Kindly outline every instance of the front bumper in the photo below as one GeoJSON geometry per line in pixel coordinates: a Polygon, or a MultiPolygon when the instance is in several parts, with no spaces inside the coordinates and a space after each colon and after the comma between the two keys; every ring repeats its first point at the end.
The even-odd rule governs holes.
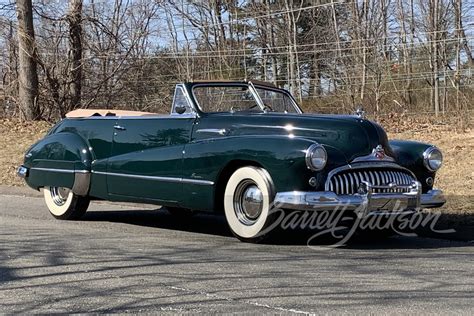
{"type": "Polygon", "coordinates": [[[303,192],[299,191],[283,192],[277,193],[274,202],[274,207],[284,209],[311,211],[346,210],[355,211],[358,216],[362,217],[368,215],[395,215],[414,211],[424,208],[432,208],[442,206],[446,201],[441,190],[431,190],[423,194],[421,191],[421,184],[415,180],[411,185],[398,185],[374,186],[367,182],[363,182],[359,188],[358,193],[351,195],[338,195],[333,192],[328,191],[320,192],[303,192]],[[403,193],[375,193],[389,191],[394,192],[405,192],[403,193]]]}

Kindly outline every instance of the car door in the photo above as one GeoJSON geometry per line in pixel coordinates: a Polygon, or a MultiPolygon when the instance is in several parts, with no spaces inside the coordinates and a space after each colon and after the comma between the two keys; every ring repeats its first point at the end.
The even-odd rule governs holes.
{"type": "Polygon", "coordinates": [[[176,202],[182,193],[181,179],[182,175],[182,162],[184,146],[189,140],[193,122],[192,118],[170,118],[156,118],[140,119],[128,118],[120,119],[116,122],[111,156],[108,163],[107,178],[107,184],[109,195],[118,195],[124,197],[152,199],[152,200],[176,202]]]}
{"type": "MultiPolygon", "coordinates": [[[[182,174],[183,152],[185,144],[189,142],[195,117],[192,113],[173,114],[161,117],[156,116],[144,117],[128,117],[116,119],[112,148],[112,154],[108,161],[107,176],[108,193],[112,197],[132,200],[136,198],[174,204],[179,204],[182,193],[182,174]]],[[[175,93],[174,107],[177,101],[177,93],[175,93]]]]}

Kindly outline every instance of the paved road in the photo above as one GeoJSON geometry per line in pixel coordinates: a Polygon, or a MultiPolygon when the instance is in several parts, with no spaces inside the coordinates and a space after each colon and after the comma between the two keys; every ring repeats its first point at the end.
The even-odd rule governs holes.
{"type": "Polygon", "coordinates": [[[230,235],[223,218],[202,215],[185,222],[176,221],[164,211],[102,203],[93,204],[84,221],[64,222],[55,220],[48,214],[41,198],[0,195],[0,313],[59,312],[191,312],[314,313],[410,313],[474,312],[474,244],[424,238],[395,237],[383,242],[357,242],[343,248],[334,249],[323,246],[312,250],[305,246],[305,241],[296,239],[277,245],[257,245],[240,243],[230,235]]]}

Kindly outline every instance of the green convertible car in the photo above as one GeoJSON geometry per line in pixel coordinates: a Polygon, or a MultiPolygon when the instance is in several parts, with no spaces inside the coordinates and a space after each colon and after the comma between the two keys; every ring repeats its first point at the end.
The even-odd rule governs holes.
{"type": "Polygon", "coordinates": [[[363,114],[349,115],[320,115],[303,113],[289,92],[266,83],[254,81],[234,82],[185,82],[176,86],[170,115],[141,112],[105,110],[78,110],[71,112],[26,152],[24,162],[17,172],[34,189],[43,188],[45,201],[52,215],[59,219],[78,219],[86,212],[90,200],[97,199],[157,204],[165,206],[173,213],[198,211],[223,212],[232,231],[240,240],[259,241],[275,218],[271,215],[273,208],[313,212],[342,210],[355,213],[355,218],[395,215],[443,205],[445,201],[441,191],[433,189],[435,174],[442,164],[442,153],[432,145],[410,141],[388,140],[385,132],[379,125],[363,118],[363,114]]]}

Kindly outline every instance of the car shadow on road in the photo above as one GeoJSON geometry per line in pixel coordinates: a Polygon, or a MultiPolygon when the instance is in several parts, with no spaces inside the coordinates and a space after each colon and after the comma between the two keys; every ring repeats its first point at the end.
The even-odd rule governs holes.
{"type": "Polygon", "coordinates": [[[199,213],[193,216],[181,216],[171,215],[165,208],[153,210],[127,210],[95,211],[87,212],[82,220],[87,221],[108,222],[112,222],[156,228],[173,230],[212,235],[232,237],[232,234],[226,223],[226,219],[222,216],[203,213],[199,213]]]}
{"type": "MultiPolygon", "coordinates": [[[[472,246],[472,243],[460,242],[455,242],[456,238],[452,238],[448,235],[430,232],[426,229],[410,234],[396,234],[389,237],[353,234],[347,242],[341,243],[341,239],[345,236],[343,232],[337,232],[336,235],[313,230],[295,228],[297,229],[280,229],[269,239],[263,242],[265,244],[325,247],[338,246],[353,249],[357,248],[364,249],[422,249],[472,246]]],[[[164,208],[153,210],[126,210],[94,211],[88,212],[82,220],[85,221],[118,223],[170,230],[225,237],[236,241],[223,215],[198,213],[191,217],[171,215],[164,208]]]]}

